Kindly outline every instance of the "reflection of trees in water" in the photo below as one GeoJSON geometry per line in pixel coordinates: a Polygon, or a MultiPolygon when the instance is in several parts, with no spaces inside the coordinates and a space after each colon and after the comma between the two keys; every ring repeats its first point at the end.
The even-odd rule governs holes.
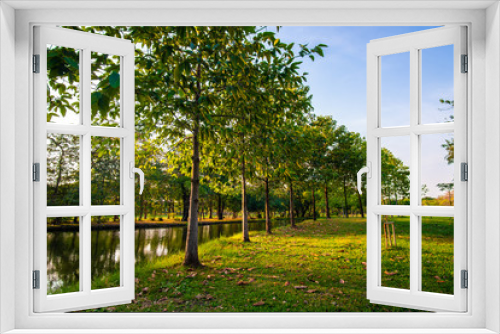
{"type": "MultiPolygon", "coordinates": [[[[78,291],[79,267],[79,232],[58,232],[48,232],[47,239],[48,247],[47,258],[48,290],[55,294],[63,285],[75,287],[71,291],[78,291]]],[[[135,249],[136,263],[153,262],[167,255],[183,252],[185,248],[186,232],[186,227],[171,227],[167,228],[147,229],[136,229],[135,234],[135,249]]],[[[94,230],[91,234],[91,267],[92,287],[97,279],[103,276],[111,274],[120,270],[120,232],[116,230],[94,230]]],[[[241,224],[223,224],[221,225],[211,225],[199,226],[199,244],[222,237],[227,237],[241,232],[241,224]]],[[[265,223],[250,223],[250,230],[265,230],[265,223]]],[[[276,221],[275,226],[285,225],[286,221],[276,221]]]]}
{"type": "Polygon", "coordinates": [[[92,288],[93,288],[96,281],[101,277],[108,274],[119,272],[120,268],[120,231],[112,231],[96,230],[91,232],[91,251],[92,255],[91,260],[91,266],[92,288]]]}
{"type": "Polygon", "coordinates": [[[60,293],[60,287],[68,284],[74,287],[66,292],[78,291],[79,287],[73,283],[78,282],[79,276],[79,232],[65,232],[63,233],[48,233],[47,238],[48,247],[47,248],[47,288],[49,294],[53,294],[60,293]]]}

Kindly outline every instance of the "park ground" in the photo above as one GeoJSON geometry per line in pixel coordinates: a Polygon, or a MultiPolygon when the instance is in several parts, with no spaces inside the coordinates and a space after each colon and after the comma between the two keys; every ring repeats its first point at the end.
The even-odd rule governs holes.
{"type": "MultiPolygon", "coordinates": [[[[285,226],[275,229],[272,235],[266,235],[265,231],[250,232],[251,243],[242,243],[240,234],[211,241],[200,246],[199,253],[205,267],[194,269],[182,267],[183,253],[169,256],[160,261],[136,267],[136,298],[131,304],[92,310],[89,312],[407,312],[412,310],[373,304],[366,299],[366,220],[359,218],[338,218],[303,221],[295,228],[285,226]]],[[[453,293],[453,221],[448,218],[434,218],[423,221],[423,272],[422,285],[425,291],[453,293]]],[[[409,219],[391,217],[396,222],[397,246],[386,250],[382,242],[382,281],[384,286],[405,288],[409,286],[409,219]]],[[[104,287],[118,282],[118,277],[112,276],[95,283],[104,287]]]]}

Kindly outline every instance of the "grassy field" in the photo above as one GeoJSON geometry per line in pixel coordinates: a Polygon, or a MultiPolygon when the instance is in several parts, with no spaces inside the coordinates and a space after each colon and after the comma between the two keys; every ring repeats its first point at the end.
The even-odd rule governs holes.
{"type": "MultiPolygon", "coordinates": [[[[187,269],[181,266],[182,254],[172,255],[159,262],[136,268],[136,298],[132,304],[93,310],[90,312],[392,312],[411,311],[406,309],[372,304],[366,299],[366,263],[365,242],[366,220],[356,218],[346,219],[337,219],[302,222],[296,230],[286,226],[275,230],[273,235],[267,237],[264,232],[251,232],[251,243],[241,243],[239,235],[212,241],[200,247],[200,255],[205,267],[194,270],[187,269]]],[[[425,291],[452,293],[452,259],[453,221],[448,218],[428,218],[423,221],[423,286],[425,291]]],[[[409,259],[409,221],[404,218],[395,218],[398,247],[385,250],[382,238],[383,266],[383,286],[408,287],[409,259]]],[[[99,281],[98,286],[102,287],[117,284],[117,276],[99,281]]]]}

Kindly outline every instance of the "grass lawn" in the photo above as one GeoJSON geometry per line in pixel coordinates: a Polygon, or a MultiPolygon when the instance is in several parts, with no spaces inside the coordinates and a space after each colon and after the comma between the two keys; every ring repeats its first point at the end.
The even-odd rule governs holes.
{"type": "MultiPolygon", "coordinates": [[[[182,267],[183,254],[175,254],[158,262],[136,267],[136,298],[132,304],[92,310],[88,312],[392,312],[411,311],[407,309],[371,304],[366,298],[366,220],[358,218],[340,218],[334,219],[309,220],[299,224],[297,230],[287,226],[275,229],[273,235],[268,236],[263,232],[250,232],[251,243],[242,243],[240,235],[211,241],[200,247],[200,255],[205,267],[193,270],[182,267]]],[[[451,293],[453,288],[452,263],[448,263],[453,257],[453,221],[448,218],[426,218],[423,222],[423,286],[426,291],[451,293]]],[[[383,245],[383,286],[409,287],[409,223],[407,218],[390,219],[396,222],[397,246],[387,251],[383,245]]],[[[119,277],[111,276],[96,282],[97,287],[116,286],[119,277]]]]}

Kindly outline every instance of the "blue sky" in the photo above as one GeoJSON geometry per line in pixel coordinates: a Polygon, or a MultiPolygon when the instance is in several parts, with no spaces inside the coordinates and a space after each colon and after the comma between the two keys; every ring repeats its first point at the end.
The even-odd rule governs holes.
{"type": "MultiPolygon", "coordinates": [[[[306,60],[301,66],[302,71],[309,73],[308,81],[313,97],[314,112],[318,115],[331,115],[341,124],[345,124],[350,131],[359,132],[362,136],[366,136],[366,46],[371,40],[429,29],[433,27],[366,27],[287,26],[281,27],[277,36],[284,42],[293,42],[313,46],[320,43],[328,45],[324,58],[317,57],[315,62],[306,60]]],[[[453,100],[453,46],[445,46],[422,51],[422,123],[442,123],[453,113],[439,102],[440,98],[453,100]]],[[[409,125],[409,57],[407,53],[382,57],[382,126],[409,125]]],[[[441,193],[434,184],[441,182],[451,182],[453,177],[452,166],[447,165],[444,159],[445,151],[439,144],[445,140],[443,135],[437,141],[422,137],[422,182],[427,184],[430,189],[429,195],[435,196],[441,193]]],[[[384,145],[409,166],[409,148],[405,140],[386,140],[384,145]]]]}

